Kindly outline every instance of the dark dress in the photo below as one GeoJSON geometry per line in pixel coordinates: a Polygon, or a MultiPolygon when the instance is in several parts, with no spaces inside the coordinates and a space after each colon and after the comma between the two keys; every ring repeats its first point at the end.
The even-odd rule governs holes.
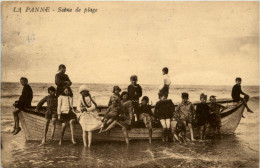
{"type": "Polygon", "coordinates": [[[131,101],[129,100],[127,101],[122,103],[122,105],[120,109],[121,109],[120,111],[120,115],[118,119],[118,122],[123,126],[128,129],[132,128],[131,127],[131,123],[133,118],[133,106],[131,101]]]}
{"type": "Polygon", "coordinates": [[[26,85],[23,87],[22,94],[19,98],[19,100],[18,100],[16,105],[14,106],[17,108],[22,109],[29,108],[31,107],[31,103],[33,98],[33,92],[30,86],[31,85],[26,84],[28,85],[26,85]]]}
{"type": "Polygon", "coordinates": [[[57,75],[56,73],[55,80],[55,84],[57,85],[57,89],[56,93],[57,97],[62,94],[64,94],[63,88],[68,85],[69,86],[71,86],[72,83],[69,78],[67,74],[59,73],[57,75]],[[66,83],[64,82],[69,81],[70,83],[69,85],[66,83]]]}
{"type": "Polygon", "coordinates": [[[154,114],[155,112],[155,117],[161,120],[162,119],[168,119],[172,118],[175,112],[175,107],[171,99],[166,99],[168,100],[161,100],[156,103],[155,109],[154,114]]]}
{"type": "Polygon", "coordinates": [[[236,85],[233,86],[232,91],[232,95],[231,93],[232,99],[236,102],[237,102],[241,100],[240,94],[244,94],[243,93],[241,89],[241,85],[236,84],[236,85]]]}
{"type": "Polygon", "coordinates": [[[58,98],[56,96],[52,96],[51,95],[44,97],[38,104],[36,108],[38,110],[42,107],[45,102],[47,102],[47,109],[45,114],[45,118],[47,119],[56,118],[58,117],[57,112],[58,98]]]}
{"type": "Polygon", "coordinates": [[[201,103],[197,105],[196,111],[196,115],[195,120],[196,118],[197,124],[198,126],[202,126],[206,124],[209,118],[210,112],[209,114],[210,110],[209,112],[209,106],[206,104],[201,103]]]}

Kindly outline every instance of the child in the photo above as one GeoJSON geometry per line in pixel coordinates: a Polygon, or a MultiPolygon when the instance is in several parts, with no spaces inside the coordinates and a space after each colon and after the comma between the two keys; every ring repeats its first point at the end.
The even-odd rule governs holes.
{"type": "Polygon", "coordinates": [[[120,104],[119,99],[115,98],[113,98],[112,103],[108,108],[103,120],[103,124],[101,129],[100,129],[99,133],[103,132],[103,129],[106,125],[109,120],[110,123],[114,121],[119,114],[120,107],[119,104],[120,104]]]}
{"type": "Polygon", "coordinates": [[[196,114],[195,118],[198,126],[199,126],[200,134],[200,140],[205,140],[206,133],[205,135],[206,128],[206,124],[209,118],[209,107],[206,103],[207,97],[208,96],[202,93],[200,96],[201,103],[197,105],[196,111],[195,115],[196,114]]]}
{"type": "Polygon", "coordinates": [[[155,112],[154,110],[155,116],[158,120],[159,119],[163,128],[163,136],[162,141],[168,141],[168,136],[170,132],[171,122],[171,118],[173,117],[175,110],[174,104],[173,103],[171,99],[167,99],[167,92],[166,94],[165,92],[160,95],[160,100],[156,103],[155,108],[155,112]]]}
{"type": "Polygon", "coordinates": [[[183,121],[179,119],[178,118],[175,130],[175,133],[177,137],[175,138],[178,140],[180,140],[180,142],[186,144],[186,127],[183,121]]]}
{"type": "Polygon", "coordinates": [[[51,133],[51,137],[52,141],[54,138],[54,134],[56,125],[56,121],[58,117],[57,112],[57,108],[58,100],[55,94],[56,90],[53,86],[52,86],[48,88],[48,91],[49,95],[43,98],[38,104],[36,108],[36,112],[40,111],[39,110],[46,101],[47,103],[47,110],[45,114],[46,122],[44,129],[44,137],[41,143],[41,144],[45,144],[46,140],[46,134],[47,134],[50,121],[52,119],[53,128],[51,133]]]}
{"type": "Polygon", "coordinates": [[[113,89],[113,94],[110,98],[108,105],[109,106],[113,105],[112,104],[113,99],[118,99],[120,103],[121,101],[120,95],[121,89],[118,87],[120,86],[114,86],[113,89]]]}
{"type": "Polygon", "coordinates": [[[192,123],[194,116],[194,110],[195,112],[193,104],[189,101],[188,102],[189,97],[188,93],[184,93],[186,92],[182,93],[182,103],[177,106],[176,111],[180,117],[181,121],[182,119],[187,127],[187,124],[190,131],[191,139],[193,141],[194,141],[193,130],[192,123]]]}
{"type": "Polygon", "coordinates": [[[79,118],[79,122],[82,128],[82,134],[83,142],[85,147],[91,147],[92,139],[92,131],[96,130],[101,128],[102,124],[101,119],[100,119],[96,110],[97,105],[95,101],[93,99],[87,86],[85,85],[81,85],[79,89],[80,96],[79,99],[77,108],[81,113],[80,117],[79,118]],[[87,144],[88,141],[88,146],[87,144]],[[87,137],[88,135],[88,139],[87,137]]]}
{"type": "Polygon", "coordinates": [[[154,118],[153,114],[151,110],[151,106],[149,104],[148,106],[149,100],[150,99],[146,96],[144,96],[141,101],[141,105],[140,103],[138,111],[141,113],[139,118],[141,119],[139,120],[142,120],[149,132],[149,142],[151,145],[152,137],[152,120],[154,120],[154,118]]]}
{"type": "Polygon", "coordinates": [[[63,137],[66,129],[66,125],[69,121],[70,124],[71,132],[72,143],[75,144],[77,144],[76,143],[74,139],[74,123],[76,119],[76,115],[74,110],[73,107],[73,94],[71,89],[69,86],[65,86],[64,89],[64,95],[60,95],[58,98],[58,105],[57,110],[58,116],[58,120],[60,120],[62,124],[61,131],[61,135],[59,143],[60,146],[62,143],[63,137]]]}
{"type": "Polygon", "coordinates": [[[218,134],[220,139],[221,139],[221,133],[220,129],[221,125],[221,111],[225,110],[226,108],[226,107],[220,104],[216,103],[216,96],[212,95],[211,97],[210,95],[210,102],[211,102],[209,106],[210,110],[210,118],[209,122],[211,127],[212,127],[214,135],[214,137],[215,139],[217,134],[218,134]]]}
{"type": "Polygon", "coordinates": [[[138,79],[136,75],[133,75],[130,77],[131,85],[128,86],[128,93],[129,97],[132,102],[134,109],[134,114],[136,119],[138,120],[138,113],[137,115],[138,111],[139,99],[142,95],[142,89],[140,85],[138,84],[137,83],[138,79]]]}
{"type": "Polygon", "coordinates": [[[58,98],[59,96],[60,95],[65,93],[63,93],[64,89],[62,89],[66,86],[71,86],[72,84],[72,83],[69,78],[67,74],[65,74],[66,70],[66,66],[64,64],[60,64],[62,65],[59,65],[59,70],[58,68],[59,73],[56,74],[55,79],[55,83],[57,86],[57,90],[56,94],[58,98]]]}
{"type": "Polygon", "coordinates": [[[28,79],[24,77],[21,77],[20,80],[21,85],[23,86],[22,95],[20,96],[18,101],[15,101],[14,105],[15,109],[13,112],[14,120],[15,123],[13,131],[11,132],[14,135],[18,134],[21,130],[21,128],[19,126],[19,118],[18,113],[22,110],[27,109],[31,107],[31,103],[33,98],[33,92],[29,84],[28,83],[28,79]]]}
{"type": "Polygon", "coordinates": [[[235,81],[236,81],[236,83],[233,87],[232,90],[232,94],[231,94],[234,101],[235,102],[237,102],[242,101],[244,104],[248,112],[254,113],[253,112],[247,105],[247,102],[249,98],[249,95],[248,95],[241,90],[241,85],[242,79],[239,77],[237,77],[235,81]],[[242,98],[241,99],[240,94],[244,95],[244,98],[242,98]]]}
{"type": "Polygon", "coordinates": [[[159,94],[165,92],[167,95],[167,97],[169,93],[169,89],[171,82],[170,78],[168,74],[168,68],[166,67],[162,69],[163,77],[163,82],[161,86],[160,84],[159,90],[159,94]]]}

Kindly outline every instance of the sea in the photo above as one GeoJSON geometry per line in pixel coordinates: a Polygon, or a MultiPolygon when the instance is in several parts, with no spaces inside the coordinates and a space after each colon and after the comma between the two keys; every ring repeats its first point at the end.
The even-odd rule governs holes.
{"type": "MultiPolygon", "coordinates": [[[[138,140],[130,141],[129,147],[123,142],[112,141],[110,142],[93,142],[92,148],[84,148],[81,141],[74,145],[69,141],[60,146],[55,142],[48,141],[45,145],[40,145],[40,142],[26,142],[23,131],[14,136],[10,132],[14,126],[12,113],[14,100],[18,100],[22,90],[22,86],[18,83],[8,83],[2,82],[1,87],[1,167],[7,168],[22,167],[94,167],[133,167],[148,168],[152,167],[156,168],[173,167],[187,167],[201,168],[199,167],[214,168],[222,167],[229,168],[246,167],[250,168],[259,167],[259,86],[243,86],[242,90],[250,96],[248,105],[255,113],[247,113],[245,109],[244,116],[234,134],[230,135],[226,135],[220,140],[208,140],[201,142],[188,143],[184,145],[176,143],[169,142],[165,143],[155,139],[150,145],[147,140],[138,140]]],[[[170,88],[169,98],[177,105],[181,101],[181,93],[185,92],[189,93],[190,101],[199,101],[199,97],[201,93],[217,96],[217,99],[227,98],[231,98],[231,94],[232,86],[209,86],[187,85],[177,85],[170,88]]],[[[98,105],[107,105],[113,89],[114,84],[86,84],[89,88],[91,94],[95,99],[98,105]]],[[[33,98],[32,105],[36,105],[43,97],[47,95],[47,88],[56,85],[51,83],[30,83],[33,90],[33,98]]],[[[143,89],[143,96],[148,96],[150,100],[150,104],[154,105],[158,100],[158,85],[148,85],[140,84],[143,89]]],[[[72,87],[75,106],[79,96],[78,91],[80,84],[74,83],[72,87]]],[[[123,91],[127,89],[127,85],[119,84],[118,85],[123,91]]]]}

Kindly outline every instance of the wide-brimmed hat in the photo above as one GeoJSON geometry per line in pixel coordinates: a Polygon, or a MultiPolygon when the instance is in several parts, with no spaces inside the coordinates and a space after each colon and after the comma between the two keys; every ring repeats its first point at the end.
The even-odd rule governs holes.
{"type": "Polygon", "coordinates": [[[85,85],[81,85],[79,88],[79,93],[81,93],[83,91],[89,91],[88,87],[85,85]]]}

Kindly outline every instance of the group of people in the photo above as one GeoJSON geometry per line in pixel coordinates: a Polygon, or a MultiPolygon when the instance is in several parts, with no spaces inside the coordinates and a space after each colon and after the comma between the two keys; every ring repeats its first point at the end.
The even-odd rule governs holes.
{"type": "MultiPolygon", "coordinates": [[[[110,97],[107,110],[102,118],[97,112],[97,105],[90,93],[90,91],[86,85],[81,85],[79,89],[79,96],[77,108],[73,108],[73,93],[70,87],[72,83],[66,73],[66,66],[62,64],[59,67],[59,72],[55,77],[56,89],[52,86],[48,88],[48,96],[44,97],[38,104],[35,111],[39,112],[44,103],[47,103],[47,108],[45,113],[46,123],[44,127],[44,135],[41,143],[45,144],[50,121],[52,121],[51,139],[54,139],[54,136],[57,120],[62,123],[60,139],[59,143],[61,146],[67,123],[69,123],[71,131],[71,139],[73,144],[77,144],[74,138],[74,128],[75,122],[79,122],[82,128],[82,135],[84,146],[90,147],[92,142],[92,131],[99,130],[99,133],[108,131],[117,125],[121,127],[125,137],[126,143],[129,144],[128,132],[136,121],[143,122],[149,133],[149,144],[152,140],[153,128],[153,122],[159,121],[163,129],[162,141],[167,141],[171,134],[174,141],[186,142],[186,127],[188,127],[190,134],[190,140],[194,142],[193,130],[194,126],[199,127],[200,140],[204,140],[206,136],[206,128],[208,124],[212,127],[215,137],[219,136],[221,139],[221,111],[227,108],[215,102],[217,96],[210,96],[210,105],[206,103],[208,96],[202,93],[200,96],[201,103],[197,105],[196,109],[190,101],[188,93],[181,93],[182,102],[176,108],[171,99],[168,99],[169,90],[171,83],[167,67],[162,69],[163,77],[163,82],[160,86],[158,94],[159,100],[156,104],[153,112],[147,96],[142,96],[142,87],[137,83],[138,79],[136,75],[132,75],[130,78],[131,83],[128,87],[127,91],[123,91],[120,95],[121,89],[117,86],[113,86],[113,93],[110,97]],[[138,101],[142,97],[141,102],[138,101]]],[[[31,107],[31,102],[33,97],[33,93],[27,78],[21,77],[20,82],[24,87],[19,100],[14,103],[15,110],[13,112],[15,124],[12,132],[15,136],[20,130],[18,113],[23,110],[31,107]]],[[[253,112],[248,107],[246,103],[249,97],[241,89],[241,78],[236,78],[236,84],[232,90],[232,98],[237,102],[242,101],[245,105],[248,111],[253,112]],[[246,95],[241,99],[240,94],[246,95]]]]}

